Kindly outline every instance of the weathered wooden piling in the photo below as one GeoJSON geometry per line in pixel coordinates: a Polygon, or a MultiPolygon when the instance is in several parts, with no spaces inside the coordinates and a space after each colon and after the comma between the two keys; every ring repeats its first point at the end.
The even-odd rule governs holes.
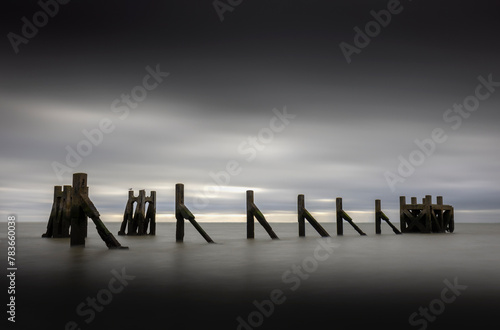
{"type": "Polygon", "coordinates": [[[129,191],[128,198],[124,213],[122,224],[118,235],[143,235],[147,234],[148,224],[150,227],[150,235],[155,235],[155,230],[156,226],[155,222],[156,214],[156,192],[151,190],[151,195],[147,197],[144,190],[140,190],[138,195],[136,198],[133,191],[129,191]],[[133,212],[134,202],[136,206],[134,214],[133,212]],[[125,233],[127,227],[128,225],[128,231],[125,233]],[[147,206],[147,213],[146,210],[146,204],[147,206]]]}
{"type": "Polygon", "coordinates": [[[75,173],[73,176],[73,180],[71,204],[71,223],[70,246],[85,246],[85,239],[87,235],[88,216],[92,219],[100,236],[106,244],[108,248],[127,248],[121,246],[121,245],[108,230],[100,219],[100,215],[88,196],[87,178],[87,174],[83,173],[75,173]]]}
{"type": "Polygon", "coordinates": [[[303,194],[298,194],[298,217],[299,233],[299,237],[305,237],[305,220],[307,220],[319,234],[323,237],[331,237],[328,233],[315,219],[308,211],[305,207],[305,199],[303,194]]]}
{"type": "Polygon", "coordinates": [[[48,238],[55,237],[53,238],[69,237],[69,230],[71,222],[71,186],[64,186],[64,190],[62,186],[54,186],[54,192],[53,203],[47,226],[47,231],[41,236],[48,238]]]}
{"type": "Polygon", "coordinates": [[[416,203],[416,197],[411,197],[411,204],[406,204],[406,196],[400,196],[400,226],[403,233],[407,232],[434,233],[453,232],[454,230],[454,208],[450,205],[443,205],[443,197],[438,195],[436,204],[432,204],[432,199],[431,195],[426,195],[421,204],[416,203]]]}
{"type": "Polygon", "coordinates": [[[71,214],[71,226],[70,245],[72,246],[85,245],[85,239],[87,236],[87,231],[88,221],[87,216],[84,211],[82,207],[82,202],[81,195],[88,195],[87,180],[87,174],[83,173],[74,173],[73,176],[72,195],[71,214]]]}
{"type": "Polygon", "coordinates": [[[175,208],[176,222],[176,242],[183,242],[184,236],[184,219],[188,219],[191,223],[203,237],[208,243],[215,243],[210,237],[196,221],[194,216],[184,204],[184,185],[179,182],[176,186],[175,208]]]}
{"type": "Polygon", "coordinates": [[[381,220],[383,220],[387,222],[387,223],[392,229],[395,234],[401,234],[401,232],[391,223],[389,219],[381,209],[381,200],[377,199],[376,201],[375,199],[375,220],[376,234],[381,234],[381,220]]]}
{"type": "Polygon", "coordinates": [[[247,190],[246,193],[247,218],[247,239],[254,239],[254,219],[256,218],[266,231],[272,239],[279,239],[265,218],[263,214],[254,203],[254,192],[251,190],[247,190]]]}
{"type": "Polygon", "coordinates": [[[343,210],[342,202],[342,198],[338,197],[337,199],[336,197],[336,213],[337,231],[337,235],[343,235],[343,220],[345,220],[361,235],[366,235],[353,221],[351,217],[343,210]]]}

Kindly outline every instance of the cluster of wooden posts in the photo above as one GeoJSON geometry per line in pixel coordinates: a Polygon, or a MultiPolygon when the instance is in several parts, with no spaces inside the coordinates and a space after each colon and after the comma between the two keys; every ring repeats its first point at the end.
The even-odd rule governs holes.
{"type": "MultiPolygon", "coordinates": [[[[100,236],[109,248],[124,248],[109,231],[101,220],[99,213],[88,196],[87,173],[74,173],[72,186],[55,186],[53,204],[47,227],[47,232],[41,237],[70,237],[70,246],[84,246],[87,235],[88,218],[92,219],[100,236]]],[[[431,204],[431,196],[427,195],[421,204],[416,204],[416,197],[411,197],[411,204],[407,204],[404,196],[400,196],[400,225],[401,231],[395,227],[381,209],[381,200],[375,200],[375,234],[381,234],[381,224],[383,219],[396,234],[416,232],[428,233],[435,232],[454,232],[454,215],[453,206],[443,204],[442,196],[437,196],[437,204],[431,204]]],[[[144,190],[140,190],[136,198],[133,191],[129,192],[122,223],[118,235],[146,235],[149,226],[149,235],[156,235],[156,192],[152,191],[148,198],[144,190]]],[[[176,242],[183,242],[184,236],[184,224],[187,219],[208,243],[215,243],[196,221],[194,216],[184,203],[184,185],[179,182],[176,186],[175,205],[176,229],[176,242]]],[[[251,189],[246,194],[247,216],[247,239],[254,238],[254,224],[255,218],[260,223],[272,239],[279,239],[266,219],[254,202],[254,193],[251,189]]],[[[298,197],[298,228],[299,236],[305,236],[305,220],[323,237],[330,237],[329,233],[322,227],[305,207],[305,197],[301,193],[298,197]]],[[[343,224],[345,220],[361,235],[366,235],[354,222],[342,206],[342,198],[336,198],[336,223],[337,235],[343,235],[343,224]]]]}

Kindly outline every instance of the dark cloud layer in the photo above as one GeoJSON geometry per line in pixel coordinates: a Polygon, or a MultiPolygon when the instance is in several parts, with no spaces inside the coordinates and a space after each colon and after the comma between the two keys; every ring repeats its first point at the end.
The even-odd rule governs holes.
{"type": "MultiPolygon", "coordinates": [[[[40,8],[35,0],[26,4],[14,3],[1,14],[0,112],[2,212],[24,214],[31,220],[45,220],[49,213],[52,185],[72,182],[68,172],[61,183],[53,171],[52,162],[66,163],[67,147],[74,149],[86,138],[82,130],[93,131],[105,117],[116,127],[73,170],[87,172],[95,203],[101,206],[104,214],[119,215],[124,207],[127,189],[157,189],[160,201],[159,212],[171,215],[174,183],[184,182],[193,204],[219,185],[212,176],[225,169],[229,161],[237,161],[243,170],[209,198],[208,205],[196,208],[199,214],[242,214],[245,188],[255,188],[260,207],[272,214],[289,211],[292,222],[297,193],[305,193],[310,210],[332,213],[336,196],[344,196],[347,208],[360,211],[371,210],[374,198],[381,198],[388,209],[397,210],[398,196],[442,195],[459,210],[481,210],[487,214],[480,221],[498,221],[499,200],[499,91],[493,92],[456,129],[442,118],[446,111],[475,93],[479,75],[500,82],[497,6],[492,0],[470,3],[419,1],[401,1],[402,9],[348,64],[339,46],[342,41],[354,45],[355,26],[362,28],[374,18],[370,12],[387,8],[388,1],[333,2],[315,1],[244,1],[220,21],[211,1],[121,2],[74,1],[60,6],[59,11],[27,44],[21,44],[16,55],[7,36],[10,31],[20,35],[24,17],[30,19],[40,8]],[[406,159],[417,148],[414,139],[427,140],[438,127],[449,137],[392,192],[383,174],[387,171],[397,173],[400,155],[406,159]],[[145,75],[157,66],[170,74],[121,120],[122,112],[112,110],[112,103],[142,84],[145,75]],[[249,160],[248,138],[268,129],[275,110],[284,108],[296,116],[249,160]]],[[[462,219],[473,222],[479,215],[463,212],[462,219]]]]}

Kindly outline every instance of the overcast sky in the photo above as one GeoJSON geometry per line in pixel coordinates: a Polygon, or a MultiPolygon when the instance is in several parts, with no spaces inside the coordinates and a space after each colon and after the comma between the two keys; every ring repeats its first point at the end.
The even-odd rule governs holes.
{"type": "Polygon", "coordinates": [[[464,4],[453,1],[302,1],[242,1],[238,6],[214,8],[214,1],[107,1],[75,1],[48,8],[52,15],[38,14],[42,9],[34,0],[28,5],[9,1],[11,8],[2,11],[0,23],[2,33],[0,71],[0,136],[1,142],[0,202],[3,222],[7,214],[16,213],[20,221],[47,221],[51,209],[53,185],[71,185],[72,172],[88,172],[89,195],[105,220],[121,220],[129,188],[157,190],[159,220],[173,219],[175,183],[185,183],[186,203],[200,221],[244,221],[246,189],[255,189],[255,202],[271,221],[295,221],[297,193],[306,194],[306,207],[322,221],[334,221],[335,197],[344,197],[344,207],[355,221],[372,221],[374,202],[378,197],[393,222],[398,223],[399,196],[443,195],[445,203],[455,206],[457,221],[500,222],[500,131],[500,59],[498,7],[495,1],[475,1],[464,4]],[[35,21],[38,31],[23,26],[35,21]]]}

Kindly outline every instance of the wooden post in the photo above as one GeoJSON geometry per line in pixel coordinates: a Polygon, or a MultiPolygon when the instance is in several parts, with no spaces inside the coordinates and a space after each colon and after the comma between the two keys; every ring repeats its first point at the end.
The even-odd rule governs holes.
{"type": "Polygon", "coordinates": [[[376,199],[375,202],[375,228],[376,234],[381,234],[381,201],[380,199],[376,199]]]}
{"type": "Polygon", "coordinates": [[[299,237],[305,237],[305,220],[304,211],[305,207],[304,196],[303,194],[299,194],[298,197],[298,225],[299,237]]]}
{"type": "Polygon", "coordinates": [[[438,207],[437,216],[437,220],[440,228],[440,232],[442,232],[444,233],[446,229],[445,226],[444,216],[443,203],[443,197],[441,196],[437,196],[437,203],[438,207]]]}
{"type": "MultiPolygon", "coordinates": [[[[407,232],[407,228],[406,223],[404,211],[406,207],[406,197],[404,196],[400,196],[400,229],[402,233],[403,233],[407,232]]],[[[412,197],[412,204],[414,204],[413,202],[415,201],[416,203],[416,198],[414,197],[412,197]]]]}
{"type": "Polygon", "coordinates": [[[182,215],[181,205],[185,204],[184,203],[184,185],[180,183],[179,183],[177,184],[176,185],[175,206],[176,226],[176,241],[179,242],[183,242],[184,234],[184,219],[182,215]]]}
{"type": "Polygon", "coordinates": [[[430,233],[432,232],[431,213],[432,209],[431,207],[432,199],[431,195],[427,195],[423,198],[424,210],[423,210],[425,213],[424,217],[425,225],[425,231],[426,233],[430,233]]]}
{"type": "Polygon", "coordinates": [[[63,189],[62,198],[62,211],[60,237],[70,237],[71,214],[71,208],[72,204],[71,200],[72,196],[72,187],[69,185],[64,185],[63,189]]]}
{"type": "Polygon", "coordinates": [[[342,202],[342,198],[338,197],[336,199],[336,221],[337,231],[337,235],[343,235],[343,226],[342,209],[343,211],[342,202]]]}
{"type": "Polygon", "coordinates": [[[137,233],[137,235],[143,235],[145,234],[144,230],[145,212],[145,190],[139,190],[139,195],[137,201],[136,208],[134,216],[134,223],[133,230],[134,228],[134,233],[137,233]]]}
{"type": "Polygon", "coordinates": [[[254,203],[254,193],[252,190],[248,190],[247,192],[246,190],[246,198],[247,218],[247,239],[253,239],[254,237],[254,222],[253,209],[252,207],[254,203]]]}
{"type": "Polygon", "coordinates": [[[147,227],[149,223],[150,230],[149,234],[151,235],[155,235],[156,233],[156,192],[151,190],[148,204],[148,208],[146,218],[145,228],[145,232],[147,232],[147,227]]]}
{"type": "Polygon", "coordinates": [[[53,237],[54,231],[54,227],[56,222],[58,210],[59,200],[60,196],[62,193],[61,191],[62,187],[60,186],[54,186],[53,202],[47,226],[46,233],[42,234],[42,237],[47,238],[49,238],[53,237]]]}
{"type": "Polygon", "coordinates": [[[133,215],[132,216],[133,210],[133,204],[135,199],[133,191],[128,191],[128,197],[123,217],[123,219],[118,235],[126,235],[126,230],[128,225],[129,232],[132,225],[133,215]]]}
{"type": "Polygon", "coordinates": [[[82,207],[81,195],[85,195],[88,193],[87,184],[87,174],[83,173],[74,173],[73,176],[72,195],[71,218],[71,227],[70,246],[85,246],[85,239],[87,235],[87,231],[88,219],[82,207]]]}
{"type": "Polygon", "coordinates": [[[415,197],[411,197],[411,204],[417,204],[417,198],[415,197]]]}

